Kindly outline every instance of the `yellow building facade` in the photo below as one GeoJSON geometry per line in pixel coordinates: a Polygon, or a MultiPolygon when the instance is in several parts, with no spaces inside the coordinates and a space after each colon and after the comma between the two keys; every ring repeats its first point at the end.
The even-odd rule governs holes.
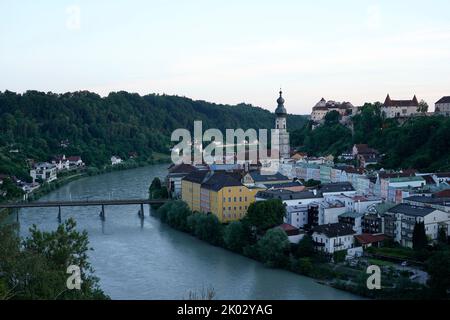
{"type": "Polygon", "coordinates": [[[256,193],[262,189],[255,188],[249,188],[245,186],[235,177],[222,172],[221,173],[193,174],[186,177],[182,180],[182,200],[188,204],[191,210],[207,213],[211,213],[217,216],[219,220],[223,223],[240,220],[244,217],[250,204],[255,202],[256,193]]]}

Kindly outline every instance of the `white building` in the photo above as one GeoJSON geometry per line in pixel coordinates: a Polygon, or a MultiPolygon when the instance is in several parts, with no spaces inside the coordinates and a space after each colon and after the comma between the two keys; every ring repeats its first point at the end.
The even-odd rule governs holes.
{"type": "Polygon", "coordinates": [[[348,212],[341,214],[338,218],[338,222],[347,224],[352,227],[356,234],[362,234],[362,222],[364,215],[364,213],[352,212],[348,212]]]}
{"type": "Polygon", "coordinates": [[[323,200],[323,197],[320,196],[311,191],[293,191],[282,189],[268,189],[270,190],[260,191],[255,196],[256,201],[263,201],[271,199],[279,199],[287,206],[297,206],[301,205],[306,206],[314,202],[323,200]]]}
{"type": "Polygon", "coordinates": [[[342,103],[331,100],[327,101],[323,98],[312,108],[311,119],[312,121],[319,122],[323,120],[328,112],[335,111],[339,113],[341,117],[352,115],[357,109],[349,102],[342,102],[342,103]]]}
{"type": "Polygon", "coordinates": [[[63,156],[57,156],[52,159],[51,163],[55,165],[58,171],[69,169],[69,161],[64,154],[63,156]]]}
{"type": "Polygon", "coordinates": [[[436,173],[432,175],[433,180],[435,181],[437,185],[439,185],[443,183],[450,183],[450,172],[442,172],[440,173],[436,173]]]}
{"type": "Polygon", "coordinates": [[[435,103],[435,113],[440,115],[449,116],[450,116],[450,96],[445,96],[435,103]]]}
{"type": "Polygon", "coordinates": [[[286,216],[284,220],[287,223],[299,229],[304,227],[308,222],[308,207],[305,205],[294,205],[292,206],[287,206],[286,209],[286,216]]]}
{"type": "Polygon", "coordinates": [[[32,170],[30,170],[30,175],[32,178],[34,183],[36,179],[40,179],[43,181],[49,182],[53,181],[57,179],[57,169],[56,165],[46,162],[42,162],[44,163],[39,163],[35,164],[32,170]]]}
{"type": "Polygon", "coordinates": [[[313,232],[312,237],[315,245],[318,250],[327,253],[332,254],[337,251],[346,250],[354,247],[354,237],[355,231],[351,227],[346,224],[340,223],[335,223],[333,224],[329,224],[317,226],[313,228],[313,232]]]}
{"type": "Polygon", "coordinates": [[[404,198],[402,202],[415,206],[428,207],[432,208],[449,213],[450,213],[450,198],[448,197],[437,197],[425,196],[421,196],[415,195],[417,196],[412,196],[404,198]]]}
{"type": "Polygon", "coordinates": [[[368,208],[377,204],[382,203],[382,199],[378,197],[372,196],[366,196],[356,195],[352,196],[342,195],[333,195],[325,197],[328,199],[333,199],[338,200],[344,203],[346,208],[346,211],[349,212],[364,213],[368,211],[368,208]]]}
{"type": "Polygon", "coordinates": [[[354,188],[350,182],[335,182],[337,183],[332,183],[322,184],[319,189],[318,193],[325,197],[333,195],[342,195],[353,196],[357,193],[356,192],[354,188]]]}
{"type": "Polygon", "coordinates": [[[181,198],[181,191],[182,179],[190,173],[199,169],[189,164],[182,163],[177,165],[171,165],[168,169],[168,174],[166,180],[167,187],[170,193],[173,198],[181,198]]]}
{"type": "Polygon", "coordinates": [[[111,159],[111,165],[116,165],[122,163],[122,159],[120,157],[116,156],[112,156],[111,159]]]}
{"type": "Polygon", "coordinates": [[[403,246],[412,248],[413,231],[416,223],[423,222],[425,226],[425,232],[428,238],[432,241],[437,240],[439,228],[444,228],[448,236],[449,233],[450,221],[450,213],[444,212],[435,208],[414,206],[406,203],[402,203],[388,209],[387,213],[391,215],[394,219],[394,239],[403,246]]]}
{"type": "Polygon", "coordinates": [[[319,225],[326,224],[331,224],[336,223],[339,221],[338,217],[347,211],[345,206],[344,203],[338,200],[333,200],[329,199],[329,200],[322,201],[319,206],[319,217],[318,221],[319,225]]]}
{"type": "Polygon", "coordinates": [[[69,166],[72,167],[80,167],[84,166],[84,164],[80,156],[71,156],[69,157],[68,158],[69,162],[69,166]]]}
{"type": "Polygon", "coordinates": [[[388,94],[383,105],[381,109],[382,114],[387,118],[393,118],[408,117],[416,115],[418,113],[417,109],[419,105],[418,98],[414,95],[413,100],[392,100],[388,94]]]}

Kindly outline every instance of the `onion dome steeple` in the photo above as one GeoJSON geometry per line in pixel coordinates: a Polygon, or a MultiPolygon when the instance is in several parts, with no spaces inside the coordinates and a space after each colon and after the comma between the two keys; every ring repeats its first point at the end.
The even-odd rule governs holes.
{"type": "Polygon", "coordinates": [[[282,97],[282,93],[281,88],[279,93],[280,95],[278,99],[277,98],[277,103],[278,105],[275,111],[275,114],[278,116],[286,116],[287,114],[287,112],[284,106],[284,102],[285,102],[284,98],[282,97]]]}

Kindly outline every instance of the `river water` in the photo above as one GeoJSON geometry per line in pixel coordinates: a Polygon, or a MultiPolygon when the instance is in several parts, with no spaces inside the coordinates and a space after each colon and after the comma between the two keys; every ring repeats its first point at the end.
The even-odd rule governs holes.
{"type": "MultiPolygon", "coordinates": [[[[313,280],[287,271],[270,269],[260,263],[220,248],[214,247],[187,234],[172,229],[149,214],[149,207],[145,206],[145,218],[142,224],[137,214],[139,206],[111,206],[106,208],[106,221],[102,222],[99,216],[100,208],[92,207],[70,208],[62,208],[62,219],[72,217],[76,219],[78,228],[88,230],[90,246],[94,249],[90,254],[90,258],[103,290],[113,299],[187,299],[190,290],[198,292],[211,286],[216,291],[216,299],[359,299],[354,295],[319,284],[313,280]]],[[[65,200],[146,198],[148,188],[154,177],[163,178],[166,172],[167,165],[156,165],[130,170],[113,172],[97,176],[83,178],[70,183],[40,199],[40,201],[65,200]]],[[[36,224],[41,230],[54,230],[57,226],[57,208],[29,208],[20,210],[21,235],[26,236],[31,225],[36,224]]]]}

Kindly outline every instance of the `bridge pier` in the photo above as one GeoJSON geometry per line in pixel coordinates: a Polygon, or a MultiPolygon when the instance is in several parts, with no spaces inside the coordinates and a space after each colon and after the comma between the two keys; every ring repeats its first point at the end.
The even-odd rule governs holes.
{"type": "Polygon", "coordinates": [[[61,223],[62,222],[61,211],[61,206],[59,206],[58,209],[58,223],[61,223]]]}
{"type": "Polygon", "coordinates": [[[144,219],[144,206],[142,202],[140,205],[140,208],[139,215],[141,219],[144,219]]]}
{"type": "Polygon", "coordinates": [[[105,213],[105,208],[103,204],[101,207],[101,211],[100,216],[102,221],[105,221],[106,218],[105,213]]]}

